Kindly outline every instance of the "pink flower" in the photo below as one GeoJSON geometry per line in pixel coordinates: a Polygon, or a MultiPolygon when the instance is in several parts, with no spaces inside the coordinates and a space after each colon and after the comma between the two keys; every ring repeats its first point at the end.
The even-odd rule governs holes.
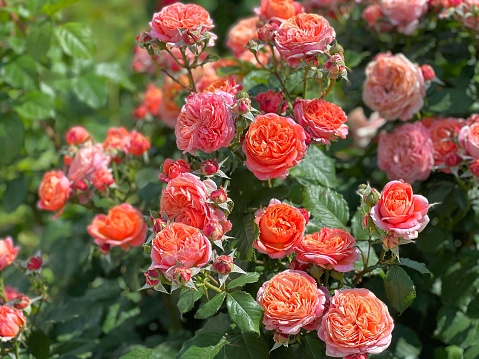
{"type": "MultiPolygon", "coordinates": [[[[433,119],[429,127],[430,134],[434,147],[434,165],[438,167],[442,172],[451,173],[449,167],[455,167],[461,160],[458,154],[459,147],[456,140],[461,128],[465,125],[463,119],[452,118],[439,118],[433,119]]],[[[423,119],[423,124],[425,119],[423,119]]]]}
{"type": "Polygon", "coordinates": [[[26,325],[26,319],[21,311],[13,308],[7,305],[0,305],[0,340],[3,342],[9,341],[15,338],[18,334],[26,325]]]}
{"type": "Polygon", "coordinates": [[[149,269],[158,268],[164,273],[171,268],[179,266],[188,268],[195,267],[202,267],[209,262],[211,258],[212,250],[210,241],[203,235],[199,229],[182,223],[172,223],[158,233],[152,242],[152,248],[151,257],[153,262],[149,269]]]}
{"type": "Polygon", "coordinates": [[[345,123],[347,119],[346,115],[340,107],[334,104],[321,99],[305,100],[301,99],[297,99],[294,104],[294,111],[295,119],[300,125],[304,127],[306,131],[314,142],[322,144],[330,144],[330,142],[339,138],[345,139],[349,129],[345,123]]]}
{"type": "Polygon", "coordinates": [[[383,132],[380,134],[378,146],[378,164],[379,168],[385,171],[389,179],[403,179],[408,182],[413,183],[418,180],[422,181],[428,178],[434,165],[434,147],[428,129],[419,122],[403,124],[395,129],[390,133],[383,132]]]}
{"type": "Polygon", "coordinates": [[[387,306],[375,296],[372,292],[367,289],[361,288],[336,290],[334,295],[331,299],[329,309],[322,319],[321,325],[318,331],[318,337],[326,343],[326,356],[343,358],[348,355],[361,354],[377,354],[382,352],[390,345],[392,337],[391,333],[394,327],[394,322],[388,311],[387,306]]]}
{"type": "Polygon", "coordinates": [[[0,239],[0,271],[4,269],[15,261],[16,258],[20,248],[18,247],[14,247],[13,240],[11,237],[7,237],[3,239],[0,239]]]}
{"type": "Polygon", "coordinates": [[[367,106],[372,109],[379,112],[379,116],[387,120],[392,120],[399,119],[403,121],[409,120],[423,107],[425,94],[424,80],[421,69],[416,65],[411,62],[402,54],[393,55],[389,53],[381,53],[371,62],[366,66],[366,80],[364,86],[363,99],[367,106]]]}
{"type": "Polygon", "coordinates": [[[101,144],[94,144],[88,143],[80,149],[75,156],[67,172],[67,177],[75,184],[76,184],[84,180],[93,181],[93,173],[97,171],[107,169],[110,160],[105,153],[101,144]]]}
{"type": "Polygon", "coordinates": [[[225,92],[205,92],[189,96],[179,115],[175,129],[177,147],[185,153],[190,153],[195,156],[196,151],[200,150],[207,153],[211,153],[221,148],[229,146],[235,134],[235,128],[233,112],[231,107],[234,103],[234,96],[225,92]]]}
{"type": "Polygon", "coordinates": [[[458,136],[458,140],[462,148],[466,153],[468,155],[474,158],[479,158],[479,121],[466,126],[462,127],[459,132],[458,136]]]}
{"type": "Polygon", "coordinates": [[[69,145],[79,145],[87,141],[90,137],[90,135],[86,129],[80,126],[70,128],[66,134],[66,140],[69,145]]]}
{"type": "Polygon", "coordinates": [[[283,94],[281,91],[277,93],[272,90],[268,90],[267,92],[260,92],[254,99],[258,102],[261,112],[265,114],[268,113],[274,113],[279,115],[283,114],[286,110],[288,103],[285,99],[283,94]]]}
{"type": "Polygon", "coordinates": [[[329,270],[333,269],[339,272],[347,272],[354,269],[354,264],[359,258],[359,250],[355,248],[356,242],[355,238],[348,233],[340,229],[323,228],[318,232],[304,236],[295,248],[296,258],[300,263],[312,263],[318,266],[329,270]]]}
{"type": "Polygon", "coordinates": [[[436,75],[435,74],[434,68],[430,65],[426,64],[424,64],[420,67],[425,81],[429,81],[435,78],[436,75]]]}
{"type": "Polygon", "coordinates": [[[428,0],[411,0],[407,1],[399,0],[382,0],[380,3],[382,13],[386,16],[390,23],[396,27],[401,34],[410,35],[415,31],[419,24],[419,19],[427,12],[428,6],[428,0]]]}
{"type": "Polygon", "coordinates": [[[267,330],[274,330],[281,333],[291,335],[298,334],[303,327],[309,330],[315,330],[318,324],[317,319],[323,315],[326,298],[325,293],[317,287],[316,280],[303,271],[291,270],[287,270],[273,276],[269,281],[264,283],[257,293],[257,301],[264,310],[263,324],[267,330]]]}
{"type": "Polygon", "coordinates": [[[71,188],[69,179],[64,174],[61,170],[53,170],[44,174],[38,193],[40,198],[37,204],[38,209],[53,211],[58,211],[60,215],[65,205],[69,198],[71,193],[71,188]]]}
{"type": "Polygon", "coordinates": [[[375,225],[379,228],[385,231],[394,233],[398,236],[408,240],[416,239],[418,235],[425,227],[429,221],[427,214],[429,207],[428,199],[420,195],[414,195],[410,184],[402,181],[391,181],[386,184],[381,194],[380,201],[370,210],[370,215],[375,225]]]}
{"type": "Polygon", "coordinates": [[[107,135],[103,143],[103,147],[105,151],[113,152],[118,151],[122,151],[128,153],[129,148],[130,144],[130,135],[127,129],[123,127],[115,128],[117,127],[113,127],[108,129],[107,135]]]}
{"type": "Polygon", "coordinates": [[[319,54],[324,53],[327,47],[334,39],[336,35],[334,30],[325,18],[316,14],[298,14],[282,23],[278,30],[275,40],[276,46],[281,55],[291,67],[297,67],[302,60],[308,62],[313,59],[319,54]]]}
{"type": "MultiPolygon", "coordinates": [[[[150,24],[151,30],[150,35],[169,44],[176,44],[184,39],[183,33],[194,33],[198,32],[199,35],[203,35],[214,27],[208,12],[201,6],[194,4],[186,4],[176,3],[165,7],[159,12],[155,13],[150,24]]],[[[212,41],[217,37],[211,34],[212,41]]]]}
{"type": "Polygon", "coordinates": [[[150,146],[150,141],[140,133],[136,131],[132,131],[130,135],[130,140],[129,153],[136,156],[141,156],[150,149],[151,145],[150,146]]]}
{"type": "Polygon", "coordinates": [[[459,7],[460,10],[455,12],[456,16],[458,17],[461,22],[463,22],[466,27],[479,31],[479,0],[463,0],[461,5],[454,5],[459,7]]]}
{"type": "Polygon", "coordinates": [[[165,183],[167,183],[171,180],[175,178],[182,173],[186,173],[190,172],[190,166],[187,162],[182,159],[175,160],[168,158],[166,158],[162,166],[162,172],[159,176],[159,180],[165,183]]]}
{"type": "Polygon", "coordinates": [[[94,187],[99,190],[102,191],[106,190],[109,187],[115,182],[112,174],[110,170],[106,168],[102,168],[92,173],[91,177],[91,181],[94,187]]]}
{"type": "Polygon", "coordinates": [[[365,116],[363,108],[357,107],[351,111],[348,115],[347,123],[351,131],[352,137],[356,146],[363,148],[367,147],[371,141],[376,135],[379,128],[386,123],[386,120],[380,117],[376,111],[372,113],[369,119],[365,116]]]}
{"type": "Polygon", "coordinates": [[[300,2],[290,0],[261,0],[260,8],[255,8],[255,13],[259,15],[261,19],[265,22],[271,21],[272,20],[278,22],[288,19],[298,14],[303,12],[303,8],[300,2]]]}
{"type": "Polygon", "coordinates": [[[258,37],[258,33],[256,29],[256,26],[259,21],[259,17],[255,16],[240,20],[229,30],[228,34],[227,47],[231,49],[233,53],[236,57],[245,51],[247,51],[246,46],[250,40],[257,39],[258,37]]]}

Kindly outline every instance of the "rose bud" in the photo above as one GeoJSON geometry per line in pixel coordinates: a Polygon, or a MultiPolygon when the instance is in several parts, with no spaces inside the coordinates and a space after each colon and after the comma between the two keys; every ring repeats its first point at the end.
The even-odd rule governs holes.
{"type": "Polygon", "coordinates": [[[338,76],[342,76],[346,72],[346,68],[343,56],[339,53],[332,55],[328,60],[325,65],[325,68],[328,70],[330,79],[331,78],[337,78],[338,76]]]}
{"type": "Polygon", "coordinates": [[[270,42],[274,40],[274,37],[275,33],[278,29],[278,24],[274,22],[270,23],[268,23],[257,29],[258,35],[259,40],[266,42],[270,42]]]}
{"type": "Polygon", "coordinates": [[[346,359],[368,359],[368,354],[365,353],[361,354],[357,353],[359,354],[354,354],[348,355],[344,358],[346,359]]]}
{"type": "Polygon", "coordinates": [[[167,225],[168,222],[165,220],[161,218],[157,218],[155,219],[149,218],[153,221],[153,225],[152,229],[154,233],[158,233],[164,229],[167,225]]]}
{"type": "Polygon", "coordinates": [[[365,203],[371,207],[375,205],[379,200],[381,195],[380,194],[376,189],[372,188],[370,193],[366,196],[364,198],[365,203]]]}
{"type": "Polygon", "coordinates": [[[152,39],[151,35],[147,32],[143,30],[136,36],[136,41],[139,47],[143,47],[144,48],[146,43],[149,43],[152,39]]]}
{"type": "Polygon", "coordinates": [[[216,204],[221,204],[227,202],[228,198],[228,197],[224,188],[222,187],[219,188],[221,189],[214,190],[210,195],[210,199],[216,204]]]}
{"type": "Polygon", "coordinates": [[[424,80],[427,81],[431,80],[435,78],[435,74],[434,70],[431,66],[427,64],[423,64],[422,66],[421,64],[421,69],[423,76],[424,80]]]}
{"type": "Polygon", "coordinates": [[[214,261],[212,265],[215,270],[220,274],[226,275],[230,273],[234,267],[233,257],[226,255],[221,255],[214,261]]]}
{"type": "Polygon", "coordinates": [[[104,244],[99,247],[100,251],[101,254],[106,255],[109,253],[111,247],[110,244],[106,244],[106,243],[104,244]]]}
{"type": "Polygon", "coordinates": [[[214,241],[218,240],[222,238],[224,233],[223,226],[222,228],[221,224],[216,221],[213,221],[206,224],[203,230],[204,235],[210,239],[210,240],[214,241]]]}
{"type": "Polygon", "coordinates": [[[239,100],[238,100],[237,104],[236,111],[238,114],[243,114],[248,113],[251,109],[251,100],[248,98],[243,98],[239,100]]]}
{"type": "Polygon", "coordinates": [[[305,208],[298,208],[298,209],[301,213],[305,219],[305,223],[306,225],[309,221],[310,217],[309,211],[305,208]]]}
{"type": "Polygon", "coordinates": [[[305,271],[305,272],[312,267],[312,263],[301,263],[296,259],[295,259],[290,263],[289,268],[289,269],[294,270],[298,270],[305,271]]]}
{"type": "Polygon", "coordinates": [[[205,176],[209,176],[213,175],[217,173],[219,169],[219,166],[216,160],[217,159],[208,159],[201,163],[200,168],[202,172],[205,176]]]}
{"type": "Polygon", "coordinates": [[[64,165],[68,167],[72,162],[73,159],[68,155],[65,155],[63,159],[63,161],[64,165]]]}
{"type": "Polygon", "coordinates": [[[35,256],[33,256],[28,259],[27,264],[27,269],[30,271],[34,271],[38,270],[42,267],[43,261],[41,256],[39,255],[35,256]]]}
{"type": "Polygon", "coordinates": [[[79,145],[87,141],[90,137],[90,135],[86,129],[80,126],[70,128],[66,134],[66,140],[69,145],[79,145]]]}
{"type": "Polygon", "coordinates": [[[183,285],[190,281],[192,274],[192,272],[190,268],[182,267],[175,267],[173,271],[173,281],[179,285],[183,285]]]}
{"type": "Polygon", "coordinates": [[[26,308],[30,305],[30,300],[27,296],[23,295],[21,295],[13,300],[13,306],[15,309],[22,310],[26,308]]]}
{"type": "Polygon", "coordinates": [[[153,287],[159,284],[160,282],[160,272],[156,269],[149,269],[148,271],[144,273],[145,278],[146,280],[146,284],[153,287]]]}
{"type": "Polygon", "coordinates": [[[287,345],[289,342],[289,337],[291,337],[287,334],[286,334],[279,332],[275,332],[273,338],[274,342],[280,345],[287,345]]]}

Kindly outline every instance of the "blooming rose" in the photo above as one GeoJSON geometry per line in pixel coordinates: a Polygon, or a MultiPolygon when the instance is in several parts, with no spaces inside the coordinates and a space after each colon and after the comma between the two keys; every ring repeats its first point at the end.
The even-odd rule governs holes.
{"type": "Polygon", "coordinates": [[[329,44],[333,41],[336,35],[334,30],[325,18],[316,14],[299,14],[290,18],[281,24],[275,38],[275,43],[278,50],[282,56],[291,67],[296,67],[300,64],[301,60],[309,61],[315,58],[316,55],[324,52],[329,44]]]}
{"type": "Polygon", "coordinates": [[[140,156],[142,155],[150,149],[150,141],[140,133],[135,131],[132,131],[130,135],[130,140],[129,153],[136,156],[140,156]]]}
{"type": "Polygon", "coordinates": [[[204,266],[210,260],[212,252],[211,243],[199,229],[182,223],[171,223],[156,235],[152,242],[152,248],[151,257],[153,262],[150,268],[158,268],[164,273],[171,268],[177,266],[182,266],[187,268],[204,266]]]}
{"type": "Polygon", "coordinates": [[[425,88],[423,76],[420,67],[412,63],[402,54],[393,55],[389,53],[380,53],[366,66],[366,80],[364,86],[363,99],[367,106],[372,109],[379,112],[379,116],[387,120],[392,120],[399,119],[403,121],[409,120],[423,107],[425,94],[425,88]]]}
{"type": "Polygon", "coordinates": [[[234,96],[225,92],[206,92],[191,95],[187,98],[186,102],[182,109],[177,121],[175,129],[177,147],[185,153],[190,152],[193,156],[198,149],[207,153],[211,153],[221,148],[229,146],[235,134],[235,128],[233,112],[230,106],[234,105],[234,96]]]}
{"type": "Polygon", "coordinates": [[[127,250],[131,247],[141,246],[145,240],[148,227],[144,221],[142,213],[130,204],[124,203],[110,209],[107,215],[103,214],[99,214],[95,216],[92,222],[87,228],[88,232],[95,240],[95,244],[102,246],[106,244],[113,246],[121,246],[121,248],[127,250]]]}
{"type": "Polygon", "coordinates": [[[323,228],[318,232],[304,236],[294,249],[296,253],[296,259],[301,263],[313,263],[320,267],[330,270],[333,269],[339,272],[347,272],[354,269],[354,264],[359,258],[359,250],[355,247],[356,241],[354,237],[347,232],[340,229],[323,228]]]}
{"type": "Polygon", "coordinates": [[[409,240],[417,238],[419,233],[425,228],[429,221],[427,214],[429,207],[428,199],[420,195],[414,195],[410,184],[401,180],[399,181],[390,181],[384,187],[379,200],[375,206],[371,208],[370,215],[375,225],[382,230],[395,233],[399,237],[409,240]]]}
{"type": "Polygon", "coordinates": [[[3,239],[0,239],[0,271],[4,269],[8,266],[13,263],[13,262],[16,258],[19,251],[19,247],[14,247],[13,240],[11,237],[7,237],[3,239]]]}
{"type": "Polygon", "coordinates": [[[154,116],[158,116],[159,114],[161,104],[163,95],[162,90],[154,85],[153,83],[148,84],[148,85],[144,95],[143,105],[145,106],[150,114],[154,116]]]}
{"type": "Polygon", "coordinates": [[[123,127],[118,128],[108,128],[107,135],[103,143],[103,148],[107,151],[112,151],[119,150],[128,153],[130,144],[130,135],[127,129],[123,127]]]}
{"type": "Polygon", "coordinates": [[[300,162],[304,155],[307,149],[305,141],[306,137],[304,129],[290,118],[280,116],[275,114],[270,113],[265,115],[258,115],[250,125],[242,145],[242,149],[246,156],[246,165],[254,174],[258,179],[263,180],[274,178],[284,179],[288,174],[288,170],[300,162]]]}
{"type": "MultiPolygon", "coordinates": [[[[134,52],[132,60],[132,69],[134,72],[145,73],[154,73],[156,69],[155,68],[155,64],[153,60],[148,53],[147,49],[137,46],[134,48],[134,52]]],[[[137,39],[138,42],[138,36],[137,39]]]]}
{"type": "Polygon", "coordinates": [[[26,319],[21,311],[13,308],[7,305],[0,305],[0,341],[5,342],[11,340],[16,337],[19,332],[26,326],[26,319]]]}
{"type": "Polygon", "coordinates": [[[315,280],[305,272],[296,270],[287,270],[273,276],[269,281],[264,283],[257,293],[257,301],[264,311],[263,323],[267,330],[274,330],[284,334],[294,335],[299,333],[302,327],[308,330],[313,330],[317,328],[317,319],[323,315],[326,296],[324,292],[318,288],[315,280]]]}
{"type": "Polygon", "coordinates": [[[186,173],[190,172],[190,164],[182,159],[175,160],[168,158],[164,162],[162,168],[163,173],[160,173],[159,180],[165,183],[167,183],[171,180],[175,178],[182,173],[186,173]]]}
{"type": "MultiPolygon", "coordinates": [[[[210,30],[214,27],[208,12],[201,6],[194,4],[186,4],[177,3],[164,7],[160,12],[154,13],[152,21],[150,23],[151,30],[150,35],[162,41],[171,44],[177,43],[183,40],[183,33],[197,32],[201,35],[210,30]]],[[[211,37],[213,40],[217,37],[211,33],[211,37]]]]}
{"type": "Polygon", "coordinates": [[[306,222],[304,217],[298,209],[292,206],[272,199],[268,207],[256,211],[255,216],[255,221],[259,228],[259,236],[253,244],[254,248],[272,258],[282,258],[292,253],[295,245],[300,241],[303,236],[306,222]]]}
{"type": "Polygon", "coordinates": [[[295,120],[306,129],[312,140],[321,144],[330,144],[330,141],[336,139],[338,137],[345,139],[349,129],[345,123],[347,121],[347,117],[343,110],[338,106],[334,104],[321,99],[305,100],[301,99],[297,99],[294,104],[294,110],[295,120]]]}
{"type": "Polygon", "coordinates": [[[180,84],[172,81],[171,79],[167,78],[164,83],[163,90],[163,96],[159,111],[159,116],[161,120],[164,124],[170,128],[175,128],[178,116],[180,114],[181,110],[176,101],[176,99],[183,88],[180,84]]]}
{"type": "Polygon", "coordinates": [[[450,169],[446,167],[455,167],[461,160],[458,155],[459,146],[457,144],[455,140],[461,128],[464,124],[463,120],[455,118],[436,118],[438,119],[433,119],[429,127],[430,134],[434,147],[434,165],[440,167],[443,172],[450,173],[450,169]]]}
{"type": "Polygon", "coordinates": [[[245,47],[249,42],[250,40],[258,38],[258,33],[256,29],[256,25],[259,21],[259,17],[255,16],[256,17],[251,17],[241,20],[237,23],[229,30],[228,35],[228,39],[226,44],[232,51],[235,56],[239,56],[243,51],[248,51],[245,47]]]}
{"type": "Polygon", "coordinates": [[[112,174],[110,170],[106,168],[102,168],[92,173],[91,177],[91,181],[94,187],[99,190],[102,191],[106,190],[106,189],[114,183],[114,179],[112,174]]]}
{"type": "Polygon", "coordinates": [[[37,204],[38,208],[50,211],[61,211],[65,205],[71,193],[71,189],[69,180],[61,170],[53,170],[44,174],[43,179],[38,191],[40,199],[37,204]]]}
{"type": "Polygon", "coordinates": [[[479,31],[479,0],[463,0],[461,5],[459,5],[460,11],[456,11],[455,14],[466,27],[479,31]]]}
{"type": "Polygon", "coordinates": [[[396,27],[400,33],[410,35],[415,31],[419,24],[419,19],[427,12],[428,6],[428,0],[411,0],[407,1],[399,0],[381,0],[380,4],[381,12],[386,16],[390,23],[396,27]]]}
{"type": "Polygon", "coordinates": [[[479,158],[479,120],[478,122],[474,122],[461,128],[458,135],[458,139],[460,144],[462,148],[466,153],[468,155],[474,158],[479,158]]]}
{"type": "Polygon", "coordinates": [[[356,146],[363,148],[367,147],[370,142],[376,135],[377,131],[380,127],[386,123],[386,120],[380,117],[377,112],[373,112],[369,118],[369,119],[365,116],[363,108],[357,107],[348,114],[348,118],[347,122],[351,131],[354,142],[356,146]]]}
{"type": "Polygon", "coordinates": [[[94,144],[88,143],[78,151],[68,169],[67,176],[74,185],[80,184],[84,180],[92,181],[92,176],[94,172],[108,168],[110,160],[105,153],[101,144],[94,144]]]}
{"type": "Polygon", "coordinates": [[[396,128],[390,133],[384,132],[380,134],[378,146],[378,164],[379,168],[385,171],[389,179],[403,179],[408,182],[413,183],[418,180],[424,180],[428,178],[434,164],[434,147],[428,129],[419,122],[407,123],[396,128]]]}
{"type": "Polygon", "coordinates": [[[285,99],[283,94],[281,91],[277,93],[272,90],[268,90],[267,92],[260,92],[254,99],[259,103],[260,110],[263,114],[270,113],[274,113],[280,115],[285,112],[288,105],[288,103],[285,99]]]}
{"type": "Polygon", "coordinates": [[[90,135],[86,129],[80,126],[70,128],[66,134],[66,140],[69,145],[79,145],[87,141],[90,137],[90,135]]]}
{"type": "Polygon", "coordinates": [[[234,96],[238,93],[238,91],[242,89],[242,85],[237,83],[235,77],[233,76],[228,76],[230,77],[220,78],[216,80],[207,86],[201,91],[204,92],[215,92],[220,91],[228,93],[234,96]]]}
{"type": "Polygon", "coordinates": [[[216,185],[212,180],[207,180],[203,182],[196,176],[190,173],[181,173],[175,178],[170,180],[162,193],[160,204],[160,213],[165,215],[170,219],[176,222],[180,222],[203,230],[208,223],[216,220],[220,222],[227,233],[231,228],[231,224],[226,218],[222,211],[212,206],[208,203],[209,192],[216,190],[216,185]]]}
{"type": "Polygon", "coordinates": [[[260,16],[263,21],[267,22],[271,20],[280,21],[288,19],[304,11],[300,2],[289,0],[261,0],[260,8],[255,8],[255,12],[260,16]]]}
{"type": "Polygon", "coordinates": [[[326,356],[337,357],[343,358],[348,355],[357,354],[364,354],[368,353],[375,354],[382,352],[389,346],[392,338],[391,334],[394,327],[393,320],[389,314],[387,306],[375,296],[372,292],[367,289],[361,288],[337,290],[331,300],[327,313],[323,316],[318,333],[319,338],[326,343],[326,356]]]}

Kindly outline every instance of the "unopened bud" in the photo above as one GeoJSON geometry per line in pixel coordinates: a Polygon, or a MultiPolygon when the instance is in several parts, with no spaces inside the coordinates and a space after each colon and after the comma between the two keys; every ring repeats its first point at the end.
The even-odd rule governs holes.
{"type": "Polygon", "coordinates": [[[296,259],[295,259],[290,263],[289,268],[291,270],[298,270],[305,271],[311,268],[312,264],[310,263],[301,263],[296,259]]]}
{"type": "Polygon", "coordinates": [[[305,223],[306,225],[309,221],[310,216],[309,211],[305,208],[298,208],[299,212],[300,211],[302,215],[305,219],[305,223]]]}
{"type": "Polygon", "coordinates": [[[289,337],[291,337],[287,334],[286,334],[279,332],[275,332],[273,338],[276,343],[280,345],[287,345],[289,342],[289,337]]]}
{"type": "Polygon", "coordinates": [[[224,275],[228,274],[233,270],[234,266],[234,262],[232,257],[227,255],[223,255],[216,258],[212,265],[215,270],[220,274],[224,275]]]}
{"type": "Polygon", "coordinates": [[[145,31],[141,31],[136,37],[136,42],[138,46],[144,48],[146,44],[148,44],[152,39],[151,35],[147,32],[145,31]]]}
{"type": "Polygon", "coordinates": [[[220,240],[223,236],[224,232],[223,228],[219,222],[214,221],[208,223],[204,226],[203,231],[204,235],[206,236],[213,241],[220,240]]]}
{"type": "Polygon", "coordinates": [[[371,187],[371,192],[367,195],[364,197],[363,197],[365,202],[368,206],[373,207],[378,202],[380,198],[380,194],[376,189],[372,188],[371,187]]]}
{"type": "Polygon", "coordinates": [[[217,159],[208,159],[201,163],[200,168],[202,172],[205,176],[211,176],[217,173],[219,169],[219,166],[216,160],[217,159]]]}
{"type": "Polygon", "coordinates": [[[435,74],[434,70],[431,66],[427,64],[423,64],[422,66],[421,64],[421,70],[425,81],[429,81],[435,78],[436,75],[435,74]]]}
{"type": "Polygon", "coordinates": [[[275,34],[279,27],[277,23],[273,22],[272,23],[268,23],[262,26],[257,28],[258,37],[260,41],[269,42],[273,41],[274,39],[275,34]]]}
{"type": "Polygon", "coordinates": [[[153,222],[153,224],[152,229],[154,233],[158,233],[162,231],[167,225],[168,222],[165,220],[161,218],[159,218],[153,219],[150,216],[150,220],[151,218],[153,222]]]}
{"type": "Polygon", "coordinates": [[[343,75],[346,71],[346,67],[345,64],[344,59],[341,53],[337,53],[337,54],[332,55],[325,64],[325,68],[329,73],[329,77],[332,78],[336,78],[343,75]]]}
{"type": "Polygon", "coordinates": [[[357,353],[359,354],[352,354],[345,356],[345,358],[343,359],[368,359],[368,355],[367,353],[361,354],[357,353]]]}
{"type": "Polygon", "coordinates": [[[23,295],[21,295],[13,300],[13,306],[15,309],[22,310],[26,308],[30,305],[30,300],[27,296],[23,295]]]}
{"type": "Polygon", "coordinates": [[[107,255],[110,251],[111,247],[110,244],[106,244],[106,243],[100,246],[100,253],[104,255],[107,255]]]}
{"type": "Polygon", "coordinates": [[[43,261],[41,256],[37,255],[38,256],[33,256],[28,259],[27,264],[27,269],[30,271],[36,271],[40,269],[42,267],[43,261]]]}
{"type": "Polygon", "coordinates": [[[146,284],[153,287],[159,284],[161,276],[159,271],[158,270],[154,268],[155,269],[150,269],[144,273],[146,284]]]}
{"type": "Polygon", "coordinates": [[[215,190],[210,194],[210,198],[215,204],[219,204],[226,203],[228,199],[228,197],[226,191],[223,187],[220,187],[220,189],[215,190]]]}
{"type": "Polygon", "coordinates": [[[192,272],[190,268],[182,267],[175,267],[173,271],[173,281],[175,282],[179,285],[183,285],[190,281],[192,274],[192,272]]]}
{"type": "Polygon", "coordinates": [[[329,51],[330,54],[333,55],[339,53],[341,54],[344,53],[344,49],[341,45],[336,42],[334,45],[332,45],[329,51]]]}

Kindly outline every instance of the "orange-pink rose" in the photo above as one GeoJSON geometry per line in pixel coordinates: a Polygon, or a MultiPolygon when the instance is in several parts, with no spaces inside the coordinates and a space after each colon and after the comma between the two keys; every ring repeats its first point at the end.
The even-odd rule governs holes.
{"type": "Polygon", "coordinates": [[[323,316],[318,333],[319,338],[326,343],[326,356],[343,358],[348,355],[359,354],[377,354],[382,352],[390,345],[392,337],[391,333],[394,327],[394,322],[388,311],[387,306],[375,296],[369,289],[360,288],[351,289],[337,290],[331,300],[327,313],[323,316]]]}
{"type": "Polygon", "coordinates": [[[85,142],[89,139],[90,139],[90,135],[86,129],[80,126],[70,128],[66,134],[66,140],[69,145],[79,145],[85,142]]]}
{"type": "Polygon", "coordinates": [[[407,1],[401,0],[382,0],[379,2],[382,14],[386,16],[389,22],[397,28],[398,32],[403,34],[410,35],[415,31],[419,24],[419,19],[426,14],[428,7],[428,0],[411,0],[407,1]]]}
{"type": "Polygon", "coordinates": [[[136,247],[142,245],[146,239],[148,227],[144,221],[142,213],[130,204],[124,203],[110,209],[107,215],[103,214],[99,214],[95,216],[92,222],[87,228],[88,232],[94,239],[96,244],[100,246],[106,245],[115,246],[119,246],[123,249],[127,250],[131,247],[136,247]]]}
{"type": "Polygon", "coordinates": [[[19,251],[19,247],[14,247],[13,240],[11,237],[7,237],[3,239],[0,239],[0,271],[4,269],[8,266],[13,263],[16,258],[19,251]]]}
{"type": "Polygon", "coordinates": [[[379,112],[379,116],[387,120],[393,120],[398,119],[406,121],[412,118],[415,114],[421,110],[424,104],[425,88],[423,76],[420,67],[410,61],[402,54],[393,55],[389,53],[380,53],[366,66],[366,80],[364,84],[363,100],[370,109],[379,112]]]}
{"type": "Polygon", "coordinates": [[[253,247],[262,253],[266,254],[272,258],[282,258],[292,253],[295,245],[300,241],[303,236],[306,222],[304,217],[298,209],[292,206],[272,199],[268,207],[258,210],[255,214],[255,221],[259,228],[259,237],[253,242],[253,247]]]}
{"type": "Polygon", "coordinates": [[[264,283],[257,293],[257,301],[264,310],[263,324],[267,330],[274,330],[283,334],[294,335],[299,333],[302,327],[308,330],[315,330],[318,324],[318,320],[323,314],[326,301],[326,294],[318,288],[315,280],[305,272],[294,270],[287,270],[273,276],[269,281],[264,283]]]}
{"type": "Polygon", "coordinates": [[[119,150],[127,153],[129,149],[130,143],[130,134],[126,128],[122,127],[118,128],[114,127],[108,129],[106,138],[103,143],[103,148],[107,151],[115,151],[119,150]]]}
{"type": "Polygon", "coordinates": [[[162,166],[162,172],[159,176],[159,180],[165,183],[167,183],[171,180],[175,178],[182,173],[186,173],[190,172],[190,167],[189,163],[182,159],[175,160],[168,158],[166,158],[162,166]]]}
{"type": "Polygon", "coordinates": [[[352,235],[345,231],[335,228],[323,228],[318,232],[304,236],[295,248],[296,258],[299,262],[304,264],[311,263],[315,264],[320,267],[330,270],[334,269],[339,272],[347,272],[354,269],[354,264],[359,258],[359,250],[355,247],[356,241],[352,235]]]}
{"type": "Polygon", "coordinates": [[[37,204],[38,208],[50,211],[61,211],[65,205],[70,196],[71,191],[70,182],[61,170],[53,170],[44,174],[42,182],[39,188],[38,193],[40,198],[37,204]]]}
{"type": "Polygon", "coordinates": [[[290,169],[300,162],[305,154],[307,147],[305,142],[306,136],[304,129],[290,118],[280,116],[275,114],[270,113],[265,115],[258,115],[250,125],[242,145],[242,149],[246,156],[245,163],[249,170],[253,172],[256,177],[261,180],[265,180],[273,178],[278,178],[283,179],[287,177],[290,169]]]}
{"type": "Polygon", "coordinates": [[[328,21],[322,16],[315,14],[299,14],[290,18],[281,24],[275,37],[275,43],[277,48],[281,55],[291,67],[297,67],[302,60],[308,62],[314,59],[319,54],[324,53],[328,45],[332,43],[336,35],[334,29],[330,26],[328,21]]]}
{"type": "Polygon", "coordinates": [[[211,258],[212,251],[211,244],[207,237],[197,228],[181,223],[171,223],[156,235],[152,242],[152,248],[151,257],[153,262],[150,268],[158,268],[164,273],[173,267],[179,266],[188,268],[195,267],[203,267],[211,258]]]}
{"type": "Polygon", "coordinates": [[[298,14],[303,12],[303,8],[300,2],[290,0],[261,0],[260,8],[255,8],[255,12],[260,16],[263,21],[267,22],[271,20],[278,21],[282,21],[290,18],[298,14]]]}
{"type": "Polygon", "coordinates": [[[479,158],[479,121],[477,121],[465,126],[460,129],[458,136],[458,140],[462,148],[465,152],[465,154],[474,158],[479,158]]]}
{"type": "Polygon", "coordinates": [[[432,119],[429,129],[432,142],[434,146],[434,165],[438,167],[442,171],[446,173],[450,173],[449,167],[455,167],[461,160],[458,153],[459,147],[456,141],[456,139],[460,130],[464,125],[464,121],[462,119],[452,118],[439,118],[435,119],[432,119]]]}
{"type": "Polygon", "coordinates": [[[429,222],[429,218],[427,214],[429,207],[428,200],[423,196],[413,194],[412,188],[409,183],[405,183],[402,181],[390,181],[384,187],[379,200],[375,206],[371,208],[370,215],[375,225],[384,231],[391,232],[396,236],[408,240],[412,240],[417,238],[419,233],[424,229],[429,222]]]}
{"type": "Polygon", "coordinates": [[[96,144],[86,143],[76,154],[68,169],[67,176],[74,186],[81,183],[81,182],[86,180],[92,182],[93,180],[93,175],[96,171],[108,169],[110,158],[105,153],[101,144],[96,144]]]}
{"type": "Polygon", "coordinates": [[[390,133],[383,132],[380,134],[378,146],[378,164],[379,168],[385,171],[389,179],[403,179],[409,183],[413,183],[418,180],[422,181],[428,179],[434,164],[434,147],[428,129],[419,122],[413,123],[406,123],[396,128],[390,133]]]}
{"type": "Polygon", "coordinates": [[[258,38],[258,34],[256,26],[260,19],[256,16],[240,20],[229,30],[228,35],[228,39],[226,44],[233,52],[234,56],[238,56],[245,51],[249,51],[245,47],[249,42],[250,40],[258,38]]]}
{"type": "Polygon", "coordinates": [[[15,338],[21,330],[23,330],[26,325],[26,319],[21,311],[13,308],[7,305],[0,305],[0,340],[3,342],[9,341],[15,338]]]}

